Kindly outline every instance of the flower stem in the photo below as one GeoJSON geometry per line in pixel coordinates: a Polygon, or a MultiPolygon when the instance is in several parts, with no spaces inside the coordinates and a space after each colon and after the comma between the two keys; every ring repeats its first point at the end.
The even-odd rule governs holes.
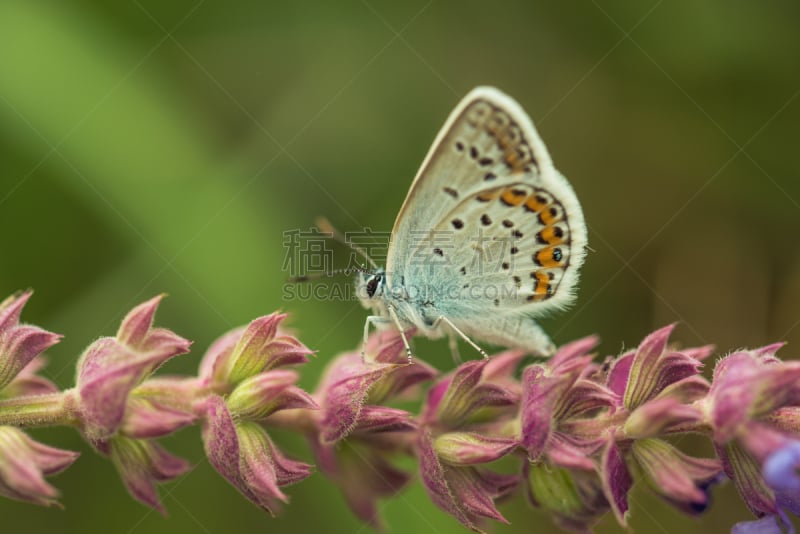
{"type": "Polygon", "coordinates": [[[33,427],[67,425],[73,425],[78,421],[72,409],[72,390],[62,392],[40,395],[26,396],[0,401],[0,425],[7,425],[19,427],[33,427]]]}

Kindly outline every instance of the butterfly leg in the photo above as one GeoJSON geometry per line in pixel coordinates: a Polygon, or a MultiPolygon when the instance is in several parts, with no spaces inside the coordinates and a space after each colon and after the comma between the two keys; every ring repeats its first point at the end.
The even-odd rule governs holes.
{"type": "Polygon", "coordinates": [[[413,354],[411,349],[403,327],[395,310],[392,305],[388,305],[387,308],[389,312],[390,316],[399,332],[401,336],[405,349],[407,355],[408,363],[412,363],[413,354]]]}
{"type": "Polygon", "coordinates": [[[433,326],[434,330],[437,326],[438,328],[439,323],[444,322],[463,339],[475,349],[482,355],[484,359],[488,359],[487,353],[480,347],[475,343],[462,331],[444,315],[440,315],[434,322],[433,326]]]}
{"type": "Polygon", "coordinates": [[[375,315],[371,315],[366,318],[364,327],[363,342],[361,352],[362,362],[366,362],[365,352],[368,340],[369,332],[369,328],[370,324],[385,324],[391,320],[383,316],[375,315]]]}

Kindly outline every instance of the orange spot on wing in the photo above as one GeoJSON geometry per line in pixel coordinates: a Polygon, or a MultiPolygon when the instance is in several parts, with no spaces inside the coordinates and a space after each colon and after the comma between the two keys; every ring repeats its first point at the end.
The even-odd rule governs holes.
{"type": "Polygon", "coordinates": [[[513,188],[508,188],[503,191],[501,195],[501,199],[503,203],[509,206],[519,206],[524,201],[527,194],[526,190],[513,188]]]}
{"type": "Polygon", "coordinates": [[[477,195],[477,200],[482,202],[486,202],[490,201],[494,199],[498,196],[499,192],[498,190],[492,190],[490,191],[486,191],[477,195]]]}
{"type": "Polygon", "coordinates": [[[512,146],[507,146],[504,150],[504,158],[512,173],[518,173],[526,170],[526,164],[525,166],[526,159],[525,154],[521,153],[512,146]]]}
{"type": "Polygon", "coordinates": [[[538,236],[543,241],[550,245],[560,245],[563,241],[562,236],[557,232],[556,227],[551,226],[547,226],[540,232],[538,236]]]}
{"type": "Polygon", "coordinates": [[[561,250],[557,247],[549,246],[538,251],[535,255],[535,263],[544,268],[548,268],[559,267],[563,258],[561,250]]]}
{"type": "Polygon", "coordinates": [[[539,219],[542,224],[546,226],[549,226],[556,222],[558,213],[552,206],[550,208],[542,210],[539,214],[539,219]]]}
{"type": "Polygon", "coordinates": [[[534,293],[529,300],[539,301],[544,299],[548,297],[549,282],[549,278],[544,272],[540,271],[536,271],[534,274],[535,278],[534,293]]]}
{"type": "Polygon", "coordinates": [[[540,197],[535,194],[530,196],[527,200],[525,204],[526,209],[532,212],[538,212],[542,210],[546,207],[546,203],[542,202],[540,197]]]}

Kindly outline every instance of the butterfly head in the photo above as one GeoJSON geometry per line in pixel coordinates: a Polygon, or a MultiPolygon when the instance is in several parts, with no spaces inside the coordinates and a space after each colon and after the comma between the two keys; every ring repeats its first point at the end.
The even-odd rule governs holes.
{"type": "Polygon", "coordinates": [[[374,270],[369,270],[359,271],[356,278],[356,286],[357,294],[365,308],[373,308],[380,307],[386,288],[386,273],[384,269],[378,269],[374,270]]]}

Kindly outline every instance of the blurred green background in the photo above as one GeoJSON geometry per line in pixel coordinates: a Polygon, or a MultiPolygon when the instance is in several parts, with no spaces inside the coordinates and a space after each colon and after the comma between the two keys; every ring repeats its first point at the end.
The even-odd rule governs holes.
{"type": "MultiPolygon", "coordinates": [[[[721,351],[786,339],[785,357],[797,356],[800,343],[800,160],[797,153],[800,118],[800,4],[794,2],[657,1],[535,2],[354,1],[252,2],[134,0],[118,2],[1,0],[0,11],[0,294],[36,288],[23,319],[67,335],[50,353],[46,374],[64,388],[73,384],[74,363],[84,346],[100,335],[110,335],[128,308],[159,292],[169,292],[158,321],[195,341],[195,352],[169,363],[165,372],[193,373],[206,346],[222,332],[276,309],[288,310],[301,339],[320,356],[305,367],[303,385],[311,389],[327,360],[359,343],[365,314],[356,302],[289,302],[282,300],[283,231],[308,228],[317,215],[326,214],[340,229],[388,231],[422,158],[453,105],[476,84],[493,84],[515,97],[532,116],[559,169],[572,181],[585,210],[593,251],[587,259],[576,306],[543,322],[558,343],[598,332],[606,355],[635,344],[654,327],[679,320],[675,338],[685,344],[715,343],[721,351]]],[[[76,465],[52,481],[63,491],[64,511],[0,500],[2,532],[229,532],[291,532],[297,529],[350,533],[369,531],[350,515],[339,492],[319,474],[288,490],[293,500],[279,519],[271,519],[233,491],[204,460],[196,427],[167,440],[167,446],[198,464],[191,473],[162,489],[168,519],[130,500],[112,467],[68,429],[38,430],[36,438],[84,453],[76,465]]],[[[684,518],[639,487],[632,496],[632,525],[637,532],[724,532],[749,514],[730,485],[717,489],[713,509],[699,520],[684,518]]],[[[431,504],[418,482],[382,507],[393,532],[460,532],[462,527],[431,504]]],[[[491,526],[498,533],[555,531],[547,518],[517,499],[500,507],[513,524],[491,526]]],[[[453,366],[445,342],[418,343],[418,353],[444,370],[453,366]]],[[[302,441],[278,433],[277,440],[296,457],[311,458],[302,441]]],[[[621,532],[610,515],[602,521],[599,532],[621,532]]]]}

